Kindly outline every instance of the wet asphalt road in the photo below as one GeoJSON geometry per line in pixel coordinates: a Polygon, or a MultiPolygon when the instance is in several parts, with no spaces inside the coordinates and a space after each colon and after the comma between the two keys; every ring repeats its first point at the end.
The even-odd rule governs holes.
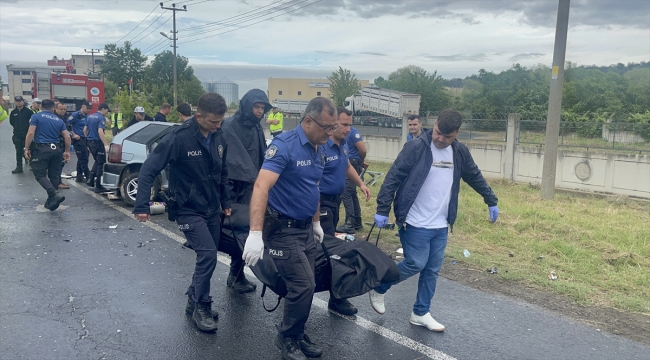
{"type": "MultiPolygon", "coordinates": [[[[213,334],[199,332],[184,313],[185,293],[193,270],[194,253],[180,246],[181,235],[164,215],[155,216],[149,226],[137,223],[121,203],[91,193],[84,184],[64,191],[67,199],[59,210],[51,212],[41,208],[46,196],[30,172],[18,175],[9,173],[15,167],[10,125],[6,122],[0,126],[0,302],[0,359],[280,359],[280,353],[272,343],[281,312],[268,313],[262,309],[259,288],[255,294],[239,295],[227,289],[224,283],[228,273],[227,258],[220,258],[212,282],[214,304],[220,313],[219,330],[213,334]]],[[[394,287],[386,296],[387,314],[378,316],[370,307],[366,295],[351,300],[360,310],[357,319],[348,319],[326,311],[327,294],[317,294],[306,331],[324,350],[323,359],[649,359],[650,348],[603,332],[514,299],[485,293],[441,278],[432,306],[432,316],[448,327],[444,333],[434,333],[408,323],[417,283],[413,278],[394,287]]],[[[74,157],[64,170],[69,173],[74,167],[74,157]]]]}

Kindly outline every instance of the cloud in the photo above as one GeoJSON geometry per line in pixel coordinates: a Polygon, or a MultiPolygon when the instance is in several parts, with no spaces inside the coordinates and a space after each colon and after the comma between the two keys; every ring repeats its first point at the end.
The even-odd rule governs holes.
{"type": "MultiPolygon", "coordinates": [[[[476,24],[481,23],[475,19],[481,15],[500,15],[506,12],[519,13],[522,17],[523,22],[531,25],[551,28],[555,26],[557,11],[557,1],[525,0],[469,0],[465,1],[443,0],[411,0],[397,2],[393,0],[329,0],[321,2],[309,7],[311,14],[318,11],[327,12],[335,11],[341,14],[350,11],[362,18],[368,19],[391,15],[414,17],[428,17],[446,19],[455,17],[466,24],[476,24]]],[[[650,2],[646,0],[622,0],[614,1],[592,0],[575,0],[571,3],[570,20],[570,26],[582,25],[597,26],[617,25],[650,28],[650,23],[648,16],[650,9],[650,2]]]]}
{"type": "Polygon", "coordinates": [[[438,55],[422,54],[418,55],[427,59],[435,61],[446,62],[468,61],[481,62],[489,60],[487,54],[483,53],[476,54],[464,54],[442,55],[438,55]]]}
{"type": "Polygon", "coordinates": [[[514,55],[508,58],[509,61],[515,62],[526,59],[531,59],[541,57],[545,55],[546,54],[540,53],[522,53],[514,55]]]}
{"type": "Polygon", "coordinates": [[[360,52],[359,54],[369,55],[376,56],[388,56],[388,55],[384,53],[374,52],[360,52]]]}

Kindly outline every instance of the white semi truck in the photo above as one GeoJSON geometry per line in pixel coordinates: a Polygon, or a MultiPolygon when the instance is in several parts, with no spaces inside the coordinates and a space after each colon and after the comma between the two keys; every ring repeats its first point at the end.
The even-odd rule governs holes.
{"type": "Polygon", "coordinates": [[[346,98],[344,105],[349,110],[353,112],[353,123],[360,125],[372,125],[386,127],[402,127],[402,119],[404,114],[419,114],[420,101],[421,97],[419,94],[414,94],[402,92],[394,90],[380,88],[371,86],[361,89],[359,93],[346,98]]]}
{"type": "Polygon", "coordinates": [[[283,114],[287,115],[298,116],[302,116],[309,102],[304,100],[289,100],[277,99],[273,101],[273,105],[277,107],[283,114]]]}

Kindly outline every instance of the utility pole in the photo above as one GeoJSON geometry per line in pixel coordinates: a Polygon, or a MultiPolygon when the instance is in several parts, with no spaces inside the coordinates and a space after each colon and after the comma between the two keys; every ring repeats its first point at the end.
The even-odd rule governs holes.
{"type": "Polygon", "coordinates": [[[102,50],[98,49],[89,49],[91,50],[84,49],[84,52],[89,53],[91,53],[92,71],[94,74],[95,72],[95,67],[94,54],[97,53],[98,53],[102,50]]]}
{"type": "Polygon", "coordinates": [[[560,128],[562,92],[563,88],[564,68],[570,4],[570,0],[559,0],[556,28],[554,51],[552,67],[552,76],[550,86],[549,100],[546,129],[546,135],[544,151],[544,158],[541,189],[541,199],[551,200],[554,198],[559,134],[560,128]]]}
{"type": "MultiPolygon", "coordinates": [[[[176,25],[176,11],[187,11],[185,4],[182,9],[176,8],[176,4],[172,4],[172,7],[164,7],[162,2],[160,2],[161,8],[165,10],[169,10],[173,11],[173,30],[172,32],[173,38],[169,40],[173,40],[173,88],[174,110],[177,106],[177,64],[176,51],[177,47],[176,42],[178,40],[177,36],[176,25]]],[[[168,37],[164,33],[160,33],[166,37],[168,37]]]]}

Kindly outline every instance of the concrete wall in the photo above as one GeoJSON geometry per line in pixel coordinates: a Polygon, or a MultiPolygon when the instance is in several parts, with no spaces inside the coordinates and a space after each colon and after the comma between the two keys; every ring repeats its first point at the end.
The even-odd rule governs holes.
{"type": "MultiPolygon", "coordinates": [[[[561,149],[558,154],[556,185],[559,188],[626,195],[650,199],[650,155],[612,153],[561,149]]],[[[544,152],[542,147],[536,147],[515,145],[512,153],[513,159],[508,161],[509,153],[507,143],[472,144],[467,143],[473,158],[486,178],[505,178],[520,182],[539,184],[541,182],[544,152]]],[[[364,140],[368,149],[368,159],[374,161],[393,162],[402,147],[398,138],[365,135],[364,140]]]]}
{"type": "MultiPolygon", "coordinates": [[[[328,78],[320,79],[294,78],[269,78],[267,95],[270,101],[272,102],[277,99],[288,100],[304,100],[309,101],[315,97],[320,96],[329,98],[331,94],[329,88],[329,82],[328,78]]],[[[369,80],[359,80],[363,88],[369,86],[369,80]]]]}

